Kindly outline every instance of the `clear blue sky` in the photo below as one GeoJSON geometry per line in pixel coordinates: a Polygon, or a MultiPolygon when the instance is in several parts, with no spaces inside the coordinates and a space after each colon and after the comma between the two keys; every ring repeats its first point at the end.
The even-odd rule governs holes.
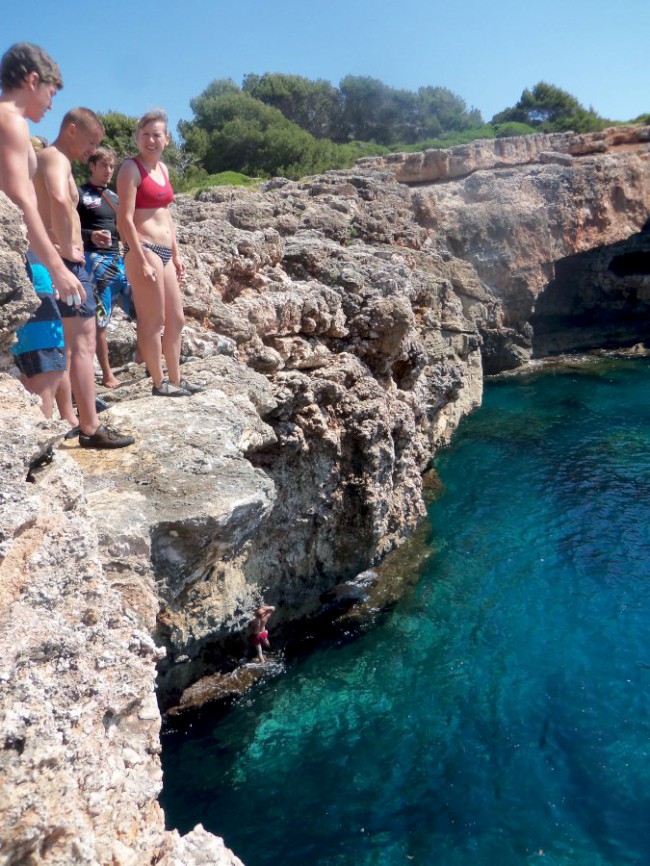
{"type": "Polygon", "coordinates": [[[277,0],[268,3],[257,0],[189,0],[173,3],[119,0],[103,3],[70,0],[6,0],[2,18],[0,54],[16,41],[30,41],[42,45],[60,65],[65,83],[51,113],[32,131],[54,139],[64,112],[81,104],[100,112],[112,110],[136,116],[157,105],[168,110],[174,135],[179,120],[193,118],[189,103],[214,79],[231,78],[239,85],[246,73],[283,72],[328,80],[336,86],[346,74],[372,76],[393,87],[415,90],[424,85],[448,87],[489,120],[495,113],[516,103],[523,89],[543,80],[560,87],[609,119],[628,120],[650,110],[650,0],[413,0],[399,3],[394,0],[277,0]]]}

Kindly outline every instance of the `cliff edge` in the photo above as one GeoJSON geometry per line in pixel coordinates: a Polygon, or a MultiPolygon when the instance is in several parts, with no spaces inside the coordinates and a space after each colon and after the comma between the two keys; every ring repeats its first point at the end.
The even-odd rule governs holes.
{"type": "MultiPolygon", "coordinates": [[[[453,174],[403,173],[397,159],[295,182],[277,179],[256,190],[210,189],[174,204],[180,251],[186,264],[184,350],[192,380],[205,385],[203,394],[166,402],[152,397],[145,371],[132,363],[133,328],[116,320],[108,338],[127,383],[107,394],[109,421],[136,435],[136,446],[113,453],[94,454],[62,440],[63,424],[43,419],[35,399],[13,378],[8,347],[35,300],[22,266],[25,242],[17,210],[0,195],[0,414],[6,433],[0,446],[0,630],[3,695],[0,710],[0,864],[238,864],[237,858],[200,826],[183,838],[166,831],[157,799],[162,783],[158,754],[160,719],[155,686],[168,704],[207,669],[207,649],[239,634],[251,609],[263,596],[287,623],[318,611],[322,592],[378,562],[410,534],[424,514],[422,475],[435,451],[451,437],[461,417],[480,404],[484,374],[524,363],[535,353],[533,316],[546,305],[546,328],[563,302],[563,347],[575,332],[557,264],[593,252],[590,286],[603,271],[602,291],[579,296],[606,316],[634,284],[635,311],[643,313],[650,288],[647,276],[609,261],[644,252],[647,234],[641,231],[650,207],[646,127],[638,127],[621,142],[589,151],[583,137],[535,144],[522,139],[498,146],[521,153],[506,166],[452,152],[453,174]]],[[[648,335],[641,314],[620,338],[627,344],[648,335]]]]}

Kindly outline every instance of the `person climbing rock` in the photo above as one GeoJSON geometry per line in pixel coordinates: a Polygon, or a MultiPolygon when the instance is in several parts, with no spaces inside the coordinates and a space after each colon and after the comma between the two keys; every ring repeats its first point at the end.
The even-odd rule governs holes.
{"type": "Polygon", "coordinates": [[[263,653],[262,647],[270,650],[270,644],[268,638],[267,622],[275,610],[275,606],[266,605],[262,605],[257,608],[254,617],[249,624],[248,628],[249,638],[255,648],[259,662],[263,664],[266,660],[263,653]]]}

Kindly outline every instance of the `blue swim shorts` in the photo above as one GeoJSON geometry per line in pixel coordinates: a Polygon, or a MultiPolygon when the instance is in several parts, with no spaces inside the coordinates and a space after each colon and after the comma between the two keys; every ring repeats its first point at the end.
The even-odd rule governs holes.
{"type": "Polygon", "coordinates": [[[130,319],[135,320],[136,316],[131,287],[126,276],[122,257],[117,253],[85,252],[86,268],[93,286],[97,310],[96,314],[98,327],[103,328],[109,324],[113,308],[117,302],[130,319]]]}
{"type": "Polygon", "coordinates": [[[11,348],[17,368],[28,378],[43,372],[57,372],[65,370],[66,366],[63,329],[59,312],[54,296],[51,278],[45,267],[29,253],[26,265],[27,272],[40,302],[39,306],[24,325],[17,329],[16,342],[11,348]]]}
{"type": "Polygon", "coordinates": [[[68,304],[60,299],[56,302],[62,318],[72,318],[76,317],[87,318],[94,318],[96,311],[96,305],[93,288],[84,264],[80,262],[73,262],[64,258],[63,261],[70,272],[74,274],[81,283],[86,293],[86,298],[84,302],[81,306],[77,307],[68,304]]]}
{"type": "Polygon", "coordinates": [[[63,372],[66,368],[66,355],[64,349],[56,348],[29,351],[14,356],[14,362],[22,374],[29,378],[41,373],[54,372],[63,372]]]}

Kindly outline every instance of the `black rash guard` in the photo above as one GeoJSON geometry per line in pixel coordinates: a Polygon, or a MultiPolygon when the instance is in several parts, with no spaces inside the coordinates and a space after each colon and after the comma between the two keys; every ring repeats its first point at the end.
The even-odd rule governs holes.
{"type": "Polygon", "coordinates": [[[79,202],[77,208],[80,218],[84,248],[85,252],[119,253],[118,239],[116,225],[116,212],[119,200],[117,194],[108,188],[96,187],[87,183],[79,187],[79,202]],[[91,231],[106,230],[111,232],[112,242],[109,247],[98,247],[91,241],[91,231]]]}

